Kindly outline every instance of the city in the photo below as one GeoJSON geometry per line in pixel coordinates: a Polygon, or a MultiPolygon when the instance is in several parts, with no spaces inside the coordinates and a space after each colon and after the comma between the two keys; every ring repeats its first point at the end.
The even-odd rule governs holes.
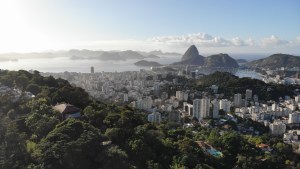
{"type": "Polygon", "coordinates": [[[0,169],[300,169],[300,1],[296,0],[274,1],[244,0],[185,0],[144,1],[136,0],[84,0],[69,1],[65,0],[0,0],[0,169]]]}

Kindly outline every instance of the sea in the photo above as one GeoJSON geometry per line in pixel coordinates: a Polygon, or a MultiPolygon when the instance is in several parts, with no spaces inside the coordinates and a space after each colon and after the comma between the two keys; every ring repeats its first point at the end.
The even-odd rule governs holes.
{"type": "MultiPolygon", "coordinates": [[[[134,71],[138,71],[141,69],[149,69],[151,68],[140,67],[133,64],[140,59],[133,59],[122,61],[113,61],[91,60],[87,59],[83,60],[74,60],[68,57],[56,57],[52,58],[36,58],[32,59],[30,58],[14,60],[15,61],[0,61],[0,69],[13,70],[36,70],[42,72],[49,72],[56,73],[68,71],[69,72],[74,72],[89,73],[93,65],[95,72],[111,72],[134,71]]],[[[150,58],[144,59],[150,61],[155,61],[162,64],[169,64],[180,61],[180,57],[161,57],[159,58],[150,58]]],[[[262,79],[262,76],[258,73],[254,71],[250,70],[238,70],[235,75],[241,77],[248,77],[258,79],[262,79]]]]}

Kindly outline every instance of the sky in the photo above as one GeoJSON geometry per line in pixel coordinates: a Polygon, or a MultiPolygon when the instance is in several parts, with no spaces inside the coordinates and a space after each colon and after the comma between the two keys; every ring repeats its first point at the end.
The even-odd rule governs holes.
{"type": "Polygon", "coordinates": [[[200,53],[279,53],[300,54],[300,0],[294,0],[177,0],[0,0],[0,53],[13,52],[33,52],[75,49],[106,50],[137,50],[142,51],[161,50],[165,52],[178,52],[183,53],[190,45],[195,44],[200,53]]]}

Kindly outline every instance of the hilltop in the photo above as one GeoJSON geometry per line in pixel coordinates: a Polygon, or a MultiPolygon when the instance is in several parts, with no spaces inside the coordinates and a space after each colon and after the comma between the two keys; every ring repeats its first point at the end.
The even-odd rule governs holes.
{"type": "Polygon", "coordinates": [[[260,68],[275,69],[283,67],[288,68],[299,67],[300,65],[300,57],[298,56],[291,55],[287,54],[274,54],[270,56],[269,57],[252,61],[247,63],[246,65],[251,68],[260,68]]]}

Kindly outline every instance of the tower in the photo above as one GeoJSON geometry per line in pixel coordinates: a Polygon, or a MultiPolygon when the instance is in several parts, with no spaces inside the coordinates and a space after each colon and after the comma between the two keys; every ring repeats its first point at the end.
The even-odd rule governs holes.
{"type": "Polygon", "coordinates": [[[94,67],[92,65],[91,70],[92,75],[94,72],[94,67]]]}

